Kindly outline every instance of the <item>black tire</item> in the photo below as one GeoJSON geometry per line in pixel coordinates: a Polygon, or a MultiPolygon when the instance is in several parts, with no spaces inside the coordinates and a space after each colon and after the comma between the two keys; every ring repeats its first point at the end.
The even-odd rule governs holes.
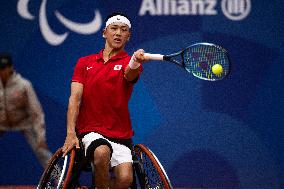
{"type": "Polygon", "coordinates": [[[139,172],[141,178],[139,179],[141,187],[146,189],[151,188],[168,189],[172,189],[172,187],[169,179],[164,169],[157,158],[151,150],[142,144],[138,144],[134,146],[134,154],[138,161],[140,166],[139,170],[140,174],[139,172]]]}
{"type": "Polygon", "coordinates": [[[58,188],[63,189],[67,189],[67,186],[70,180],[71,175],[74,163],[75,155],[75,149],[72,149],[70,153],[64,157],[63,158],[63,153],[61,148],[56,151],[56,152],[49,161],[49,162],[42,175],[38,185],[37,189],[56,189],[58,188]]]}

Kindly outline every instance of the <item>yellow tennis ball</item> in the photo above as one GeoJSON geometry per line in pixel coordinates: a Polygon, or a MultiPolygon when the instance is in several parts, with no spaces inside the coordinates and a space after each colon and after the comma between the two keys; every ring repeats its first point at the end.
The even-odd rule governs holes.
{"type": "Polygon", "coordinates": [[[216,75],[220,75],[223,71],[222,65],[218,64],[216,64],[212,66],[212,72],[216,75]]]}

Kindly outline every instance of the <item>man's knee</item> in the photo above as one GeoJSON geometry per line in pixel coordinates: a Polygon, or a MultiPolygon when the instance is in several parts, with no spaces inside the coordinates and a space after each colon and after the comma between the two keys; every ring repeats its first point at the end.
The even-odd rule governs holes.
{"type": "Polygon", "coordinates": [[[111,152],[110,148],[106,145],[102,145],[98,147],[97,147],[94,152],[94,160],[93,160],[95,165],[98,165],[102,163],[105,164],[107,163],[108,164],[110,160],[111,156],[111,152]]]}
{"type": "Polygon", "coordinates": [[[130,187],[133,180],[133,174],[131,173],[123,173],[125,174],[120,174],[120,175],[116,177],[116,183],[118,187],[119,185],[119,188],[128,188],[130,187]]]}
{"type": "Polygon", "coordinates": [[[115,168],[115,182],[118,187],[116,188],[128,188],[130,187],[133,180],[133,173],[132,164],[128,163],[124,163],[119,165],[115,168]]]}
{"type": "Polygon", "coordinates": [[[87,147],[86,156],[86,158],[90,160],[96,165],[97,164],[104,163],[107,162],[108,164],[112,155],[112,147],[110,143],[107,140],[103,139],[98,139],[94,141],[87,147]]]}

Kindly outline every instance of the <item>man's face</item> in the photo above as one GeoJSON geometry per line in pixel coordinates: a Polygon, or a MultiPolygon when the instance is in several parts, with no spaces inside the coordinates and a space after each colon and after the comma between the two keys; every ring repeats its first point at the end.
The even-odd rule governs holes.
{"type": "Polygon", "coordinates": [[[1,68],[0,71],[0,79],[4,81],[6,81],[10,76],[13,69],[13,67],[11,66],[7,66],[9,67],[1,68]]]}
{"type": "Polygon", "coordinates": [[[129,40],[130,36],[130,31],[129,27],[125,24],[118,22],[114,22],[116,23],[111,24],[105,29],[103,33],[106,39],[106,41],[109,45],[112,48],[117,49],[124,48],[125,45],[128,40],[129,40]]]}

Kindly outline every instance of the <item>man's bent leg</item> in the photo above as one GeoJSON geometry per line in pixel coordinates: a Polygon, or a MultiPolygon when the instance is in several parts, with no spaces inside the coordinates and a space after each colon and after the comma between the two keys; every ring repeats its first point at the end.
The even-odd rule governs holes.
{"type": "Polygon", "coordinates": [[[112,181],[111,188],[114,189],[126,189],[130,188],[133,180],[133,167],[132,163],[128,162],[120,164],[115,167],[114,166],[114,170],[115,178],[113,183],[112,181]]]}
{"type": "Polygon", "coordinates": [[[43,125],[39,125],[37,126],[41,128],[34,128],[34,127],[27,129],[23,130],[22,132],[24,135],[28,143],[31,147],[36,156],[40,163],[44,168],[47,166],[48,162],[52,155],[47,145],[45,135],[45,128],[43,125]]]}
{"type": "Polygon", "coordinates": [[[108,189],[109,187],[109,168],[110,164],[111,152],[110,148],[106,145],[102,145],[98,147],[97,147],[94,152],[94,157],[93,162],[95,169],[95,182],[96,186],[94,186],[98,189],[108,189]]]}

